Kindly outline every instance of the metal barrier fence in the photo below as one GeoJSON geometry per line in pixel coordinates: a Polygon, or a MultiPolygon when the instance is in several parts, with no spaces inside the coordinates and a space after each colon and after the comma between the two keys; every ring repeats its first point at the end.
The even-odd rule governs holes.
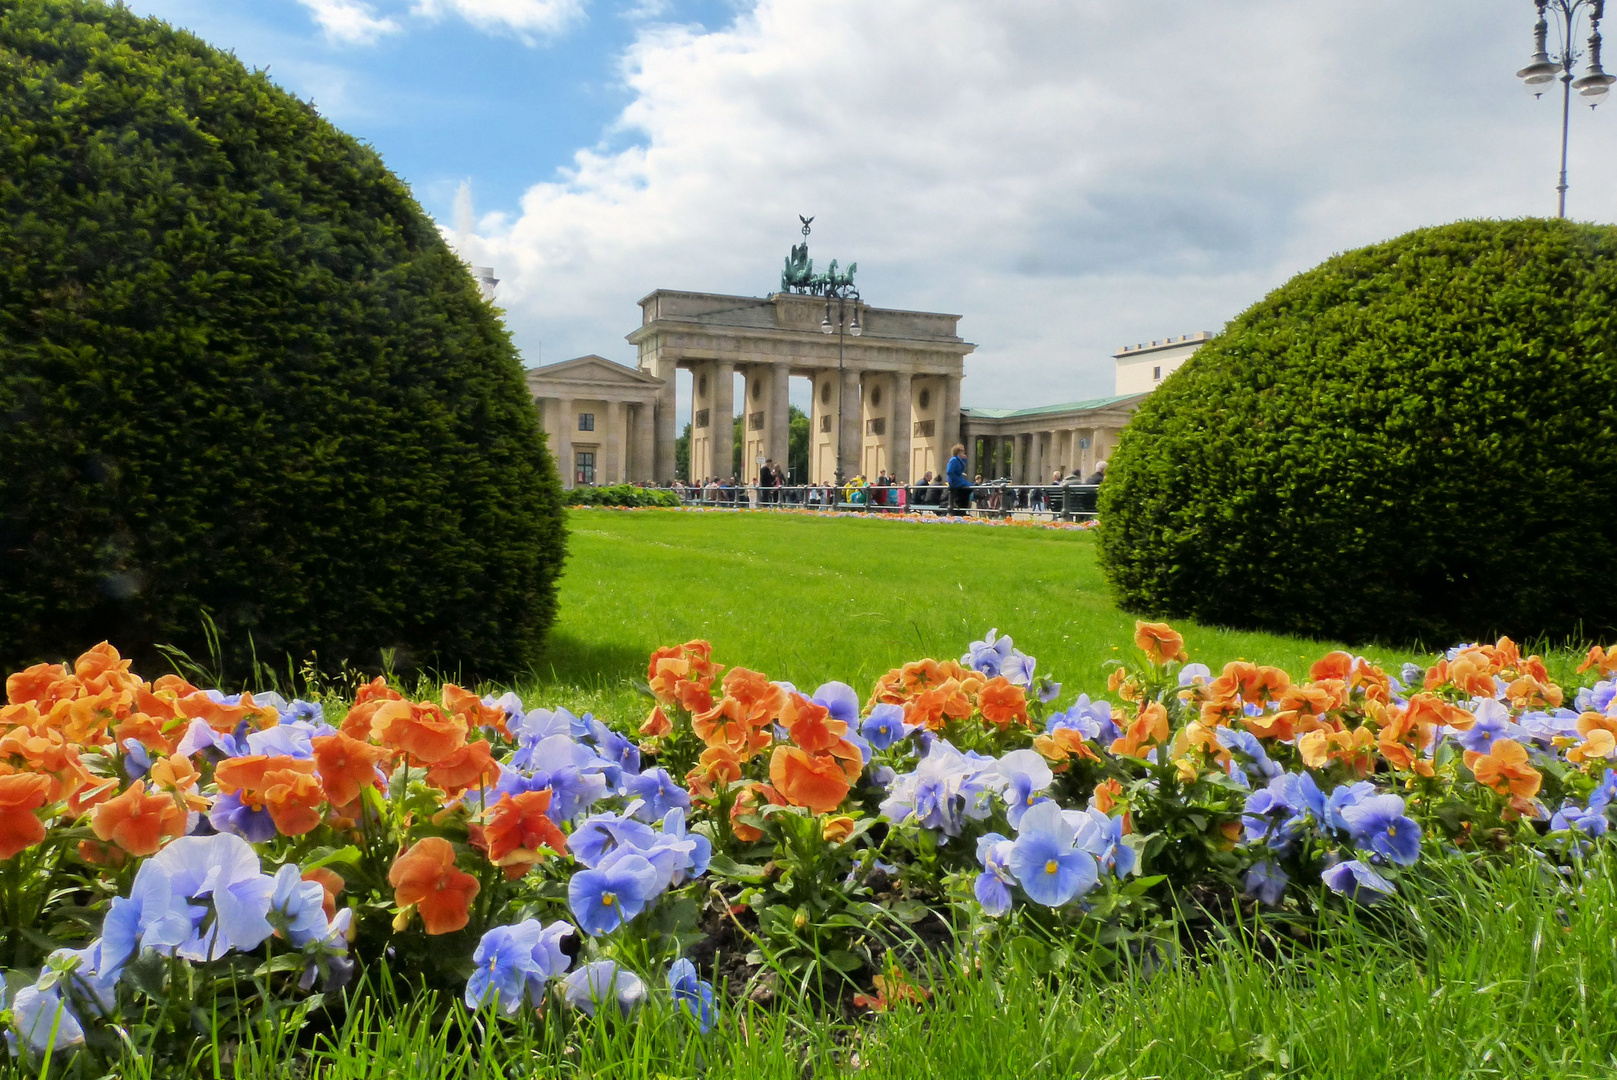
{"type": "Polygon", "coordinates": [[[861,487],[821,485],[775,487],[710,485],[706,487],[680,486],[663,489],[674,491],[686,505],[746,508],[782,506],[811,510],[882,513],[923,513],[1002,517],[1014,515],[1061,520],[1081,520],[1096,517],[1096,484],[1020,485],[997,482],[976,485],[966,491],[965,506],[951,505],[951,490],[945,485],[868,485],[861,487]]]}

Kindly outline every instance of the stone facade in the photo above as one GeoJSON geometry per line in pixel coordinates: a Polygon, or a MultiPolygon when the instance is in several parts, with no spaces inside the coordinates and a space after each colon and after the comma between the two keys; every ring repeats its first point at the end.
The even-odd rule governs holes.
{"type": "Polygon", "coordinates": [[[840,467],[844,477],[886,469],[903,480],[942,468],[958,435],[963,358],[976,348],[956,334],[959,316],[876,308],[850,300],[842,309],[820,297],[780,292],[765,298],[660,290],[640,300],[643,324],[626,339],[638,348],[640,372],[661,381],[654,415],[654,475],[660,482],[673,478],[676,431],[674,372],[681,367],[693,372],[691,478],[731,475],[733,458],[734,373],[744,374],[743,415],[745,482],[755,476],[759,458],[786,461],[789,442],[787,387],[791,375],[812,379],[810,481],[832,481],[840,467]],[[823,333],[824,321],[840,322],[858,317],[861,332],[823,333]]]}
{"type": "Polygon", "coordinates": [[[1204,331],[1194,334],[1123,347],[1114,355],[1117,365],[1115,392],[1119,395],[1143,394],[1153,390],[1214,335],[1204,331]]]}
{"type": "Polygon", "coordinates": [[[566,487],[642,481],[653,478],[653,417],[663,389],[662,380],[598,356],[590,355],[526,371],[526,380],[530,392],[540,404],[543,426],[566,487]]]}
{"type": "Polygon", "coordinates": [[[1058,469],[1064,477],[1075,472],[1087,476],[1115,447],[1121,430],[1146,394],[1138,393],[1021,410],[964,409],[962,423],[970,473],[990,482],[1000,480],[1016,484],[1048,484],[1058,469]]]}

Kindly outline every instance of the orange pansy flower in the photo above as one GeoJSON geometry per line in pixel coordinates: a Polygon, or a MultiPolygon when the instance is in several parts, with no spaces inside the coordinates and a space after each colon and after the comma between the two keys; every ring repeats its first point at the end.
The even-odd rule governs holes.
{"type": "Polygon", "coordinates": [[[430,703],[417,703],[400,700],[384,702],[372,717],[372,736],[383,745],[406,753],[415,764],[431,765],[447,757],[466,744],[467,726],[463,718],[446,714],[437,706],[430,703]]]}
{"type": "Polygon", "coordinates": [[[829,812],[840,806],[852,785],[844,768],[837,759],[828,754],[810,754],[794,746],[776,746],[770,761],[770,779],[774,787],[789,804],[808,808],[816,814],[829,812]]]}
{"type": "Polygon", "coordinates": [[[110,689],[120,694],[132,694],[141,683],[140,679],[129,672],[131,661],[122,658],[116,649],[104,640],[77,658],[74,665],[74,674],[86,694],[94,695],[110,689]]]}
{"type": "Polygon", "coordinates": [[[488,786],[498,782],[501,767],[493,760],[491,745],[482,739],[468,743],[430,766],[425,779],[427,783],[440,789],[452,798],[470,789],[488,786]]]}
{"type": "Polygon", "coordinates": [[[546,853],[543,849],[548,848],[550,853],[562,854],[567,851],[566,837],[547,814],[553,793],[549,789],[525,792],[514,796],[507,794],[489,811],[485,834],[490,862],[500,866],[528,866],[539,861],[546,853]]]}
{"type": "Polygon", "coordinates": [[[389,871],[388,879],[395,891],[395,901],[401,907],[414,906],[421,916],[427,935],[437,935],[458,931],[468,925],[470,905],[480,890],[479,880],[457,868],[454,847],[442,837],[425,837],[399,856],[389,871]]]}
{"type": "Polygon", "coordinates": [[[41,664],[31,666],[20,672],[9,675],[6,681],[7,701],[13,704],[32,703],[41,711],[46,711],[59,700],[66,700],[78,695],[78,682],[63,664],[41,664]]]}
{"type": "Polygon", "coordinates": [[[381,787],[383,782],[377,773],[377,765],[389,755],[386,749],[339,732],[332,735],[315,737],[312,741],[314,761],[323,786],[334,805],[346,805],[358,798],[362,790],[368,787],[381,787]]]}
{"type": "Polygon", "coordinates": [[[1100,758],[1090,747],[1082,733],[1075,728],[1059,727],[1048,734],[1036,736],[1033,741],[1033,748],[1047,759],[1053,762],[1065,761],[1069,756],[1099,762],[1100,758]]]}
{"type": "Polygon", "coordinates": [[[188,815],[178,804],[172,795],[154,790],[148,794],[144,780],[137,781],[121,794],[98,805],[91,813],[91,827],[97,838],[105,842],[111,842],[136,857],[153,855],[166,840],[184,835],[188,815]]]}
{"type": "Polygon", "coordinates": [[[1520,743],[1511,739],[1495,739],[1487,754],[1471,751],[1464,755],[1465,764],[1472,770],[1478,782],[1500,793],[1528,798],[1537,794],[1541,784],[1541,774],[1528,763],[1528,753],[1520,743]]]}
{"type": "Polygon", "coordinates": [[[695,797],[706,799],[712,798],[718,786],[727,785],[741,778],[743,764],[735,751],[725,745],[709,746],[700,756],[698,763],[686,775],[686,786],[695,797]]]}
{"type": "Polygon", "coordinates": [[[446,684],[442,687],[441,698],[444,710],[450,714],[462,718],[470,728],[491,727],[505,738],[511,738],[504,709],[485,705],[478,695],[453,684],[446,684]]]}
{"type": "Polygon", "coordinates": [[[370,683],[360,687],[355,696],[354,702],[340,725],[342,732],[353,738],[363,741],[372,738],[372,721],[377,711],[387,702],[404,700],[401,694],[389,687],[382,677],[377,677],[370,683]]]}
{"type": "Polygon", "coordinates": [[[1165,744],[1169,737],[1169,726],[1165,709],[1161,703],[1153,701],[1146,704],[1135,719],[1131,721],[1121,736],[1113,741],[1109,749],[1112,753],[1144,759],[1151,745],[1165,744]]]}
{"type": "Polygon", "coordinates": [[[1613,646],[1610,650],[1598,645],[1591,647],[1584,661],[1577,669],[1577,673],[1581,674],[1592,668],[1596,668],[1602,676],[1608,676],[1617,673],[1617,646],[1613,646]]]}
{"type": "MultiPolygon", "coordinates": [[[[317,778],[309,770],[285,768],[267,770],[263,775],[262,800],[279,832],[286,836],[298,836],[310,832],[320,824],[323,818],[320,808],[327,798],[317,778]]],[[[280,758],[273,760],[286,761],[292,759],[280,758]]]]}
{"type": "Polygon", "coordinates": [[[828,843],[841,843],[851,836],[856,824],[853,818],[845,815],[827,816],[822,821],[822,838],[828,843]]]}
{"type": "Polygon", "coordinates": [[[802,749],[811,753],[824,752],[842,741],[848,729],[846,722],[831,719],[828,708],[816,703],[800,693],[791,693],[787,698],[781,714],[781,722],[787,728],[793,742],[802,749]]]}
{"type": "Polygon", "coordinates": [[[0,775],[0,860],[9,859],[21,851],[37,844],[45,838],[46,828],[34,812],[45,805],[49,798],[51,783],[47,777],[29,774],[0,775]]]}
{"type": "Polygon", "coordinates": [[[1136,620],[1135,643],[1153,664],[1165,664],[1171,661],[1184,662],[1188,657],[1184,645],[1183,637],[1166,623],[1151,623],[1136,620]]]}
{"type": "Polygon", "coordinates": [[[1122,783],[1117,778],[1110,778],[1096,786],[1091,796],[1090,805],[1097,810],[1103,813],[1109,813],[1118,803],[1123,793],[1122,783]]]}
{"type": "Polygon", "coordinates": [[[1005,730],[1014,722],[1026,725],[1031,723],[1028,713],[1026,696],[1022,687],[1011,684],[1004,676],[997,676],[987,682],[978,693],[978,705],[984,719],[1005,730]]]}
{"type": "Polygon", "coordinates": [[[660,705],[656,705],[638,730],[640,735],[649,738],[655,738],[667,735],[672,732],[672,724],[660,705]]]}
{"type": "Polygon", "coordinates": [[[737,839],[747,843],[758,841],[763,835],[761,830],[740,820],[742,816],[755,814],[760,807],[767,804],[785,805],[785,800],[770,784],[754,783],[740,790],[731,809],[732,831],[737,839]]]}

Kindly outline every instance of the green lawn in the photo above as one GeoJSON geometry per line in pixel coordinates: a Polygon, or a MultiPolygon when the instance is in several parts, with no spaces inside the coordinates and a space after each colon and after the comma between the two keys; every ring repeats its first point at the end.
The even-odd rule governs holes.
{"type": "MultiPolygon", "coordinates": [[[[1095,537],[1078,531],[906,523],[780,514],[589,510],[570,511],[571,540],[549,665],[536,689],[547,703],[604,709],[638,707],[630,682],[644,679],[646,657],[657,646],[702,636],[712,642],[719,662],[752,668],[809,688],[831,678],[846,681],[864,693],[882,671],[922,656],[959,658],[969,642],[995,627],[1039,661],[1039,671],[1064,683],[1063,701],[1080,691],[1104,691],[1108,660],[1131,654],[1134,618],[1113,606],[1096,562],[1095,537]]],[[[1342,644],[1227,630],[1179,622],[1192,658],[1218,668],[1234,658],[1255,659],[1302,675],[1313,658],[1342,644]]],[[[1377,648],[1369,654],[1392,670],[1414,655],[1377,648]]]]}

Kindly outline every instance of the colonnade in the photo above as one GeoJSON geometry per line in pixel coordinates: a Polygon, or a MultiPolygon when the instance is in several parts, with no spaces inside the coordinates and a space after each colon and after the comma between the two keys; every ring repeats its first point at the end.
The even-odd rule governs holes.
{"type": "Polygon", "coordinates": [[[983,476],[986,481],[1005,480],[1015,484],[1039,484],[1049,482],[1058,468],[1064,476],[1074,473],[1089,475],[1099,461],[1105,460],[1115,446],[1120,426],[1061,427],[1006,433],[979,433],[969,419],[966,440],[969,473],[983,476]]]}
{"type": "MultiPolygon", "coordinates": [[[[755,478],[764,459],[786,465],[789,452],[789,379],[795,375],[810,380],[809,476],[790,477],[794,483],[821,483],[835,480],[839,467],[845,479],[861,473],[872,478],[883,472],[905,482],[942,470],[959,435],[960,377],[870,368],[811,368],[776,362],[688,361],[672,365],[692,372],[690,480],[734,475],[734,416],[742,417],[742,483],[755,478]],[[735,396],[735,374],[743,375],[739,408],[735,396]]],[[[669,461],[673,460],[673,424],[660,431],[669,461]]]]}

